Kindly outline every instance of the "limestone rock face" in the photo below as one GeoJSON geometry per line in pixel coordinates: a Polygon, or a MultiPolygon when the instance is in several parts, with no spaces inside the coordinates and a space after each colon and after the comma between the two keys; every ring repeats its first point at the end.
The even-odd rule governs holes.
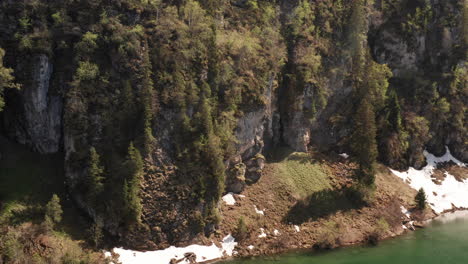
{"type": "Polygon", "coordinates": [[[54,66],[46,54],[39,54],[32,57],[31,76],[31,82],[23,86],[20,91],[21,95],[19,100],[20,104],[16,110],[17,115],[7,115],[6,121],[9,129],[9,133],[20,143],[28,145],[35,150],[41,153],[54,153],[59,151],[61,142],[63,101],[61,96],[50,93],[50,82],[54,66]]]}
{"type": "Polygon", "coordinates": [[[255,182],[260,178],[263,167],[251,161],[261,154],[266,150],[264,149],[272,148],[279,143],[280,136],[280,116],[277,105],[276,86],[277,81],[274,76],[271,76],[264,94],[266,100],[266,104],[251,111],[246,113],[238,119],[234,134],[236,141],[235,147],[236,151],[235,155],[227,161],[226,186],[226,192],[240,193],[244,188],[246,184],[246,178],[250,182],[255,182]],[[250,173],[255,170],[255,174],[250,173]]]}
{"type": "Polygon", "coordinates": [[[394,76],[398,76],[408,71],[417,71],[417,63],[418,53],[421,54],[425,49],[425,37],[423,36],[418,37],[418,41],[413,44],[417,45],[414,49],[410,49],[404,39],[401,39],[400,35],[394,32],[390,29],[382,29],[378,36],[379,40],[377,45],[375,47],[374,53],[379,55],[376,57],[378,63],[387,63],[392,65],[392,71],[394,76]]]}

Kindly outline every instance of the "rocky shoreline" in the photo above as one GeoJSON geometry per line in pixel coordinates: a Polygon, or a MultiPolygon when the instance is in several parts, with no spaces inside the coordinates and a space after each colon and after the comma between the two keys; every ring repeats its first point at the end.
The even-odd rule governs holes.
{"type": "MultiPolygon", "coordinates": [[[[416,231],[417,229],[424,228],[435,219],[444,217],[449,216],[452,214],[461,213],[465,216],[468,216],[468,208],[456,208],[458,209],[447,210],[440,214],[433,213],[427,218],[421,221],[411,221],[414,228],[413,229],[409,228],[402,231],[398,233],[393,233],[381,238],[379,241],[396,238],[410,232],[416,231]]],[[[313,252],[322,252],[324,251],[312,248],[288,248],[281,250],[263,254],[263,256],[273,256],[278,255],[285,254],[289,252],[301,251],[303,250],[313,252]]],[[[233,260],[240,257],[245,258],[258,256],[260,255],[244,255],[240,256],[225,257],[224,259],[219,259],[206,262],[200,262],[200,264],[204,264],[223,263],[233,260]]],[[[334,250],[340,248],[344,248],[352,246],[363,245],[367,244],[367,241],[356,241],[352,243],[343,244],[339,246],[328,250],[334,250]]]]}

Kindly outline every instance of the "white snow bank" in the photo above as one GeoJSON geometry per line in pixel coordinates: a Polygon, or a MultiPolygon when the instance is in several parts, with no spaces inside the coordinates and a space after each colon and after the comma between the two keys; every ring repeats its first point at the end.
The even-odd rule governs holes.
{"type": "Polygon", "coordinates": [[[467,165],[454,157],[452,155],[448,147],[446,145],[446,153],[442,156],[441,157],[437,157],[430,153],[425,150],[424,153],[423,153],[427,160],[428,164],[428,166],[431,165],[434,167],[439,163],[451,161],[455,163],[457,165],[461,167],[466,167],[467,165]]]}
{"type": "MultiPolygon", "coordinates": [[[[222,258],[224,254],[232,256],[234,248],[237,244],[233,236],[229,235],[224,237],[221,243],[222,247],[221,248],[217,247],[214,243],[210,246],[192,245],[183,248],[179,248],[172,246],[163,250],[151,251],[143,252],[128,250],[121,248],[114,248],[113,251],[119,255],[119,261],[123,264],[152,264],[156,263],[161,264],[168,264],[174,258],[178,260],[183,258],[185,253],[192,252],[196,254],[196,262],[202,262],[222,258]]],[[[185,259],[178,263],[185,264],[190,263],[185,259]]]]}
{"type": "Polygon", "coordinates": [[[235,239],[230,233],[228,236],[224,237],[222,242],[221,243],[223,252],[227,255],[230,256],[232,256],[234,249],[238,243],[234,241],[236,240],[235,239]]]}
{"type": "MultiPolygon", "coordinates": [[[[111,252],[107,251],[103,251],[104,257],[107,259],[111,259],[112,257],[112,256],[111,252]]],[[[107,262],[110,264],[114,264],[115,263],[111,261],[107,262]]]]}
{"type": "Polygon", "coordinates": [[[295,225],[294,224],[294,228],[296,232],[300,232],[300,230],[299,226],[295,225]]]}
{"type": "Polygon", "coordinates": [[[342,153],[338,155],[346,159],[350,157],[349,156],[347,153],[342,153]]]}
{"type": "Polygon", "coordinates": [[[410,187],[417,190],[423,188],[427,196],[427,201],[433,210],[437,213],[442,213],[443,211],[452,209],[452,204],[459,208],[468,208],[468,179],[461,182],[457,181],[453,175],[451,175],[447,172],[445,172],[445,178],[439,186],[432,181],[432,174],[438,163],[451,161],[462,167],[466,167],[466,165],[452,156],[448,148],[446,148],[446,153],[441,157],[437,157],[425,151],[423,152],[428,164],[420,170],[417,170],[411,167],[407,171],[401,172],[391,169],[392,173],[409,183],[410,187]]]}
{"type": "Polygon", "coordinates": [[[401,212],[408,218],[410,218],[410,213],[404,206],[400,206],[401,212]]]}
{"type": "Polygon", "coordinates": [[[261,234],[257,236],[259,237],[257,238],[263,238],[267,237],[267,234],[263,231],[266,231],[262,228],[260,228],[260,230],[261,234]]]}
{"type": "Polygon", "coordinates": [[[235,205],[236,202],[232,192],[228,193],[222,197],[222,200],[228,205],[235,205]]]}
{"type": "Polygon", "coordinates": [[[264,215],[264,211],[262,210],[258,210],[257,206],[255,204],[254,206],[255,212],[258,214],[264,215]]]}

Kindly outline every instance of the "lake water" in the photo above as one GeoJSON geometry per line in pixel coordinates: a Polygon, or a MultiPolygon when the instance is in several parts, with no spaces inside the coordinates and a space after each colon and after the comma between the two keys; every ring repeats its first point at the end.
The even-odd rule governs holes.
{"type": "Polygon", "coordinates": [[[445,215],[433,221],[427,228],[408,233],[399,237],[381,242],[378,246],[374,247],[359,246],[340,249],[322,253],[293,253],[279,256],[267,257],[260,257],[252,259],[243,259],[226,262],[226,264],[335,264],[442,264],[468,264],[468,211],[463,211],[445,215]]]}

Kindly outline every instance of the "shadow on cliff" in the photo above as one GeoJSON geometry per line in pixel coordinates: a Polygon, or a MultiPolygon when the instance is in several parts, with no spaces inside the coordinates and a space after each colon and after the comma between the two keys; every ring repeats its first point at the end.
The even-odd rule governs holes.
{"type": "Polygon", "coordinates": [[[286,160],[297,161],[303,164],[310,163],[320,163],[322,159],[318,159],[317,156],[312,157],[309,153],[303,152],[297,152],[287,146],[283,145],[268,151],[268,152],[264,154],[268,162],[274,163],[281,162],[286,160]]]}
{"type": "Polygon", "coordinates": [[[338,190],[327,189],[316,192],[305,198],[297,202],[289,211],[283,220],[289,223],[290,222],[294,224],[300,224],[309,221],[313,221],[318,219],[335,213],[339,211],[346,211],[361,208],[365,206],[365,202],[360,199],[358,194],[355,189],[346,187],[338,190]]]}

